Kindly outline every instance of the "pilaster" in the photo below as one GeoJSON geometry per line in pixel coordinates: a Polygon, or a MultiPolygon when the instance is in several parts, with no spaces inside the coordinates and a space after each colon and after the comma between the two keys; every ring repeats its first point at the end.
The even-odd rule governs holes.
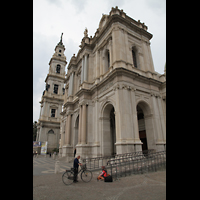
{"type": "Polygon", "coordinates": [[[84,71],[84,81],[88,81],[88,54],[85,54],[85,58],[84,71]]]}
{"type": "Polygon", "coordinates": [[[86,144],[86,140],[87,126],[87,115],[86,104],[83,104],[82,107],[82,125],[81,123],[82,127],[82,139],[81,143],[84,144],[86,144]]]}
{"type": "Polygon", "coordinates": [[[81,75],[81,85],[83,83],[84,77],[84,55],[82,58],[82,62],[81,75]]]}

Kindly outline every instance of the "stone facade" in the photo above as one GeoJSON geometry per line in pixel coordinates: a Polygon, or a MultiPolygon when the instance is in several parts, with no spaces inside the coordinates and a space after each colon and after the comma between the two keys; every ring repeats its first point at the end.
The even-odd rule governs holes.
{"type": "Polygon", "coordinates": [[[88,37],[88,29],[85,30],[77,56],[73,55],[68,66],[68,70],[65,81],[65,91],[63,109],[61,113],[61,129],[60,154],[63,156],[72,157],[75,147],[78,154],[84,157],[89,157],[104,156],[144,150],[149,149],[164,150],[166,146],[166,81],[165,74],[161,75],[155,71],[152,58],[150,46],[151,33],[147,32],[147,25],[131,18],[124,12],[117,7],[111,9],[109,15],[102,15],[98,28],[94,36],[88,37]]]}
{"type": "Polygon", "coordinates": [[[62,34],[61,37],[60,41],[55,48],[55,52],[52,57],[49,63],[49,72],[45,80],[46,84],[46,90],[44,91],[40,102],[41,106],[40,114],[37,126],[37,136],[36,140],[39,141],[46,142],[44,141],[48,141],[47,152],[51,152],[54,148],[59,148],[60,134],[60,126],[62,106],[64,101],[64,94],[65,88],[64,90],[65,73],[66,75],[65,68],[66,64],[67,64],[65,55],[64,54],[65,48],[62,42],[62,34]]]}

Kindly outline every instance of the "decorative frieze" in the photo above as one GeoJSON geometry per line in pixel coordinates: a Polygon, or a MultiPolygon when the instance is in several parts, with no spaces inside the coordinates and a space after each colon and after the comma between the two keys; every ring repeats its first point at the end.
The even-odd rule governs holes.
{"type": "Polygon", "coordinates": [[[101,93],[105,91],[110,88],[113,84],[113,82],[109,82],[108,84],[103,87],[99,90],[99,93],[101,93]]]}

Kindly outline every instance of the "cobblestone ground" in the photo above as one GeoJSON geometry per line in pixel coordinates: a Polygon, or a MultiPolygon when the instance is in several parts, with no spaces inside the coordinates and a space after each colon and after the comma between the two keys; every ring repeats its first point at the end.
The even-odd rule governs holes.
{"type": "Polygon", "coordinates": [[[143,174],[129,176],[120,178],[120,180],[108,183],[101,181],[97,182],[96,178],[100,172],[93,172],[93,178],[90,183],[85,183],[78,177],[79,182],[68,186],[62,182],[62,173],[56,174],[49,174],[33,176],[33,200],[41,200],[45,199],[52,200],[71,200],[75,199],[88,200],[124,200],[122,199],[131,200],[166,200],[166,170],[162,170],[164,171],[160,171],[143,174]]]}

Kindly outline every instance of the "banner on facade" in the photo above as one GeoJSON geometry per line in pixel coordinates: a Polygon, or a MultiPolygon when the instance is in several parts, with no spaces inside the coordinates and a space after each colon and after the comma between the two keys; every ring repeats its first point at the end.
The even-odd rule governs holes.
{"type": "Polygon", "coordinates": [[[49,142],[45,141],[47,142],[42,142],[41,145],[41,155],[45,155],[47,152],[47,143],[49,142]]]}
{"type": "Polygon", "coordinates": [[[40,147],[41,146],[41,142],[39,141],[33,141],[33,147],[40,147]]]}

